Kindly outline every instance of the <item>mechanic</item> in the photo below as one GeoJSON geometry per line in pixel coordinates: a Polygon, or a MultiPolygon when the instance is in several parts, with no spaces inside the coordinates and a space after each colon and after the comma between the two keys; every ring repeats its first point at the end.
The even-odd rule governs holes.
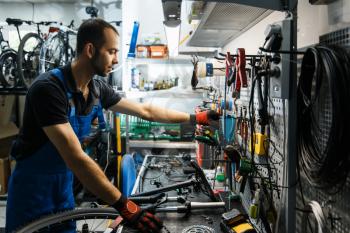
{"type": "MultiPolygon", "coordinates": [[[[62,67],[54,69],[39,76],[29,89],[26,98],[23,122],[20,132],[12,148],[11,154],[16,160],[16,166],[10,178],[9,185],[6,215],[6,232],[11,232],[28,223],[45,215],[51,214],[74,208],[74,197],[72,189],[73,173],[89,191],[116,209],[124,219],[128,223],[142,232],[159,232],[162,227],[162,221],[152,213],[144,211],[136,204],[122,195],[120,191],[108,180],[99,166],[82,150],[81,141],[90,133],[91,123],[101,112],[102,108],[117,112],[137,116],[147,120],[168,123],[175,123],[188,122],[202,124],[208,124],[212,120],[219,120],[219,115],[212,111],[204,111],[194,115],[158,107],[150,104],[133,102],[119,96],[111,87],[101,80],[93,79],[94,75],[107,76],[112,69],[113,65],[117,64],[119,34],[113,26],[101,19],[94,18],[84,21],[78,29],[77,40],[77,57],[72,63],[62,67]]],[[[67,224],[53,232],[75,232],[75,222],[67,224]]]]}

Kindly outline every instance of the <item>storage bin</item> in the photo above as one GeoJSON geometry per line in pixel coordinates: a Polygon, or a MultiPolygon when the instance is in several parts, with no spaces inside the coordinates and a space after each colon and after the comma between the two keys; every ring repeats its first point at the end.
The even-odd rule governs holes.
{"type": "Polygon", "coordinates": [[[151,58],[167,58],[168,56],[168,49],[167,45],[152,45],[150,46],[151,54],[151,58]]]}

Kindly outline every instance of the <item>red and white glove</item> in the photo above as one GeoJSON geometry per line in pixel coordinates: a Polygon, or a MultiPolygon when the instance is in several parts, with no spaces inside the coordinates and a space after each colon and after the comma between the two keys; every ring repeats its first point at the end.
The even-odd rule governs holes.
{"type": "Polygon", "coordinates": [[[199,112],[194,115],[191,115],[191,122],[202,125],[209,125],[211,121],[218,121],[220,118],[220,114],[213,110],[209,110],[205,111],[199,112]]]}
{"type": "Polygon", "coordinates": [[[161,220],[157,217],[149,212],[143,210],[136,204],[132,201],[128,199],[123,196],[121,196],[119,200],[114,204],[112,206],[118,211],[125,221],[143,233],[156,233],[160,232],[163,226],[163,224],[161,220]]]}

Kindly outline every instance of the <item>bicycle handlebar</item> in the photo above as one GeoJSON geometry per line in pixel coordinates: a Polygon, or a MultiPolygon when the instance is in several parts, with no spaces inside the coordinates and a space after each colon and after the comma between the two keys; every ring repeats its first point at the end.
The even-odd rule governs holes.
{"type": "Polygon", "coordinates": [[[39,22],[33,22],[33,24],[40,25],[49,26],[47,25],[56,24],[62,24],[56,21],[41,21],[39,22]]]}
{"type": "Polygon", "coordinates": [[[69,32],[75,34],[77,34],[77,31],[73,29],[68,26],[60,25],[62,26],[59,26],[60,31],[65,32],[69,32]]]}

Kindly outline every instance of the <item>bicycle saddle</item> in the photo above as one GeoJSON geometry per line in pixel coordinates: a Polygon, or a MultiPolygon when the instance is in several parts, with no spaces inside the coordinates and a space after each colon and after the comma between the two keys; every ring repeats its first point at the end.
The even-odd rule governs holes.
{"type": "Polygon", "coordinates": [[[10,18],[6,18],[6,21],[8,24],[9,25],[19,26],[23,24],[23,20],[19,19],[10,18]]]}

